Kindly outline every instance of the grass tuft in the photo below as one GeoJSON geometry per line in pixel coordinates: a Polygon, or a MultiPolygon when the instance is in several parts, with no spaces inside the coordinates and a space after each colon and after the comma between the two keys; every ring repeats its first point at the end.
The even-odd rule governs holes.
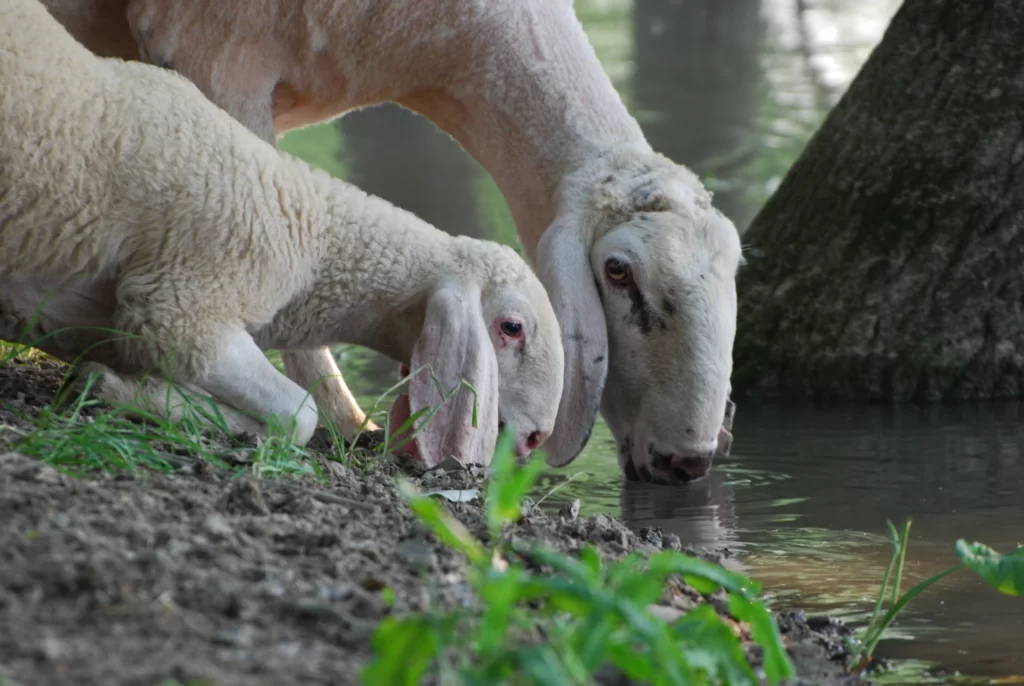
{"type": "Polygon", "coordinates": [[[380,624],[373,638],[374,659],[360,674],[365,684],[420,684],[429,672],[441,683],[551,685],[592,684],[600,669],[614,666],[635,680],[658,685],[707,683],[756,684],[760,680],[746,661],[739,636],[712,608],[704,607],[668,624],[647,609],[660,598],[668,578],[679,575],[703,593],[724,592],[735,619],[748,623],[754,640],[764,648],[764,677],[772,684],[795,676],[774,620],[758,597],[760,587],[747,578],[700,559],[677,552],[661,552],[646,560],[634,554],[612,564],[603,564],[594,548],[584,548],[576,558],[533,544],[510,543],[505,535],[507,527],[519,519],[521,502],[543,468],[544,456],[538,455],[525,465],[517,464],[508,431],[499,440],[486,493],[485,513],[490,535],[488,545],[476,539],[439,503],[404,482],[399,487],[416,515],[445,544],[464,555],[472,566],[468,581],[477,598],[473,607],[388,618],[380,624]]]}
{"type": "Polygon", "coordinates": [[[891,521],[887,521],[893,549],[871,617],[867,625],[848,645],[853,657],[851,671],[859,674],[871,664],[873,654],[884,634],[911,601],[932,585],[949,575],[966,567],[976,573],[987,583],[1002,594],[1018,596],[1024,595],[1024,545],[1003,556],[982,543],[967,543],[963,538],[956,541],[956,551],[962,562],[938,573],[922,581],[903,594],[899,594],[909,540],[911,522],[908,518],[900,534],[891,521]],[[890,587],[889,607],[883,615],[879,614],[890,587]]]}

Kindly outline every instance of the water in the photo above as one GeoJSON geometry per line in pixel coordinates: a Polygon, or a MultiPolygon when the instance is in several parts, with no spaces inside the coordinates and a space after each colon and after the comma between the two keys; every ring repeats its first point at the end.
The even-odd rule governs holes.
{"type": "MultiPolygon", "coordinates": [[[[569,468],[551,479],[550,486],[583,469],[595,474],[569,482],[549,498],[555,506],[579,497],[584,511],[611,511],[620,514],[631,527],[657,526],[698,547],[731,549],[733,566],[764,583],[773,608],[801,607],[812,613],[830,613],[856,625],[868,617],[891,550],[885,520],[900,524],[913,517],[904,589],[958,562],[953,549],[957,538],[982,541],[1004,552],[1024,542],[1024,503],[1018,488],[1024,477],[1024,406],[1013,404],[920,409],[878,408],[815,409],[738,407],[733,455],[718,462],[711,477],[682,489],[626,483],[609,466],[613,459],[607,439],[594,445],[569,468]]],[[[975,676],[1024,675],[1024,600],[999,595],[967,571],[944,579],[913,602],[878,651],[886,656],[931,662],[975,676]]]]}
{"type": "MultiPolygon", "coordinates": [[[[584,513],[602,511],[622,515],[633,527],[656,525],[697,546],[730,548],[733,566],[763,581],[775,608],[800,607],[861,622],[869,612],[888,557],[887,517],[899,524],[914,517],[904,588],[957,562],[952,545],[960,536],[1006,550],[1022,542],[1024,463],[1018,405],[931,409],[788,409],[740,406],[732,457],[720,461],[711,477],[683,489],[623,483],[608,428],[599,423],[585,452],[569,468],[548,473],[542,490],[560,487],[546,502],[554,507],[578,496],[584,513]]],[[[576,0],[575,7],[605,68],[656,149],[693,168],[716,194],[716,204],[744,230],[881,37],[900,0],[576,0]]],[[[288,134],[284,147],[451,232],[516,244],[515,232],[502,198],[487,175],[452,142],[426,121],[392,106],[353,113],[339,122],[288,134]]],[[[878,651],[901,660],[911,680],[921,681],[918,665],[935,664],[971,675],[994,677],[1024,673],[1024,600],[1000,596],[965,571],[949,577],[917,599],[878,651]]],[[[398,377],[395,363],[350,346],[339,350],[341,368],[366,409],[398,377]]]]}

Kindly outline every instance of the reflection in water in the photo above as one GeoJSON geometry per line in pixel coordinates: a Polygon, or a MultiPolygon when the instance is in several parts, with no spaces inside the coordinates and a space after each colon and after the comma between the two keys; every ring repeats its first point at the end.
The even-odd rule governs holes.
{"type": "MultiPolygon", "coordinates": [[[[957,538],[982,541],[1004,552],[1024,542],[1024,505],[1019,485],[1024,482],[1024,405],[1012,404],[920,409],[893,408],[808,409],[747,406],[739,417],[732,457],[718,463],[713,477],[681,489],[635,484],[621,490],[621,515],[632,527],[657,526],[696,547],[731,549],[738,567],[764,583],[776,608],[794,606],[862,622],[870,611],[891,550],[885,520],[899,524],[913,517],[904,589],[958,562],[953,547],[957,538]]],[[[913,602],[879,650],[883,655],[928,660],[973,675],[1024,674],[1024,599],[1000,596],[967,571],[946,578],[913,602]]],[[[589,512],[589,482],[569,484],[549,499],[553,507],[579,496],[589,512]]],[[[586,455],[571,468],[588,469],[599,455],[586,455]]]]}
{"type": "MultiPolygon", "coordinates": [[[[777,607],[797,606],[859,620],[869,612],[889,554],[885,519],[914,518],[905,583],[912,584],[956,562],[952,544],[961,536],[1007,550],[1024,541],[1024,502],[1019,493],[1024,477],[1024,435],[1018,406],[981,406],[929,411],[866,409],[794,410],[741,406],[732,457],[719,461],[711,477],[681,489],[623,482],[609,430],[600,420],[583,454],[567,469],[548,471],[537,491],[552,508],[581,497],[583,512],[619,512],[634,527],[657,526],[698,547],[729,548],[734,564],[763,582],[777,607]]],[[[881,36],[899,0],[578,0],[575,8],[604,66],[657,149],[705,176],[720,204],[742,230],[771,192],[881,36]]],[[[312,127],[285,136],[283,147],[415,213],[445,230],[515,243],[505,203],[473,161],[428,122],[391,106],[350,114],[337,124],[312,127]]],[[[998,595],[967,573],[957,573],[918,598],[880,649],[885,655],[934,661],[973,675],[1023,674],[1024,600],[998,595]]],[[[365,409],[397,378],[396,365],[357,347],[339,350],[340,366],[365,409]]]]}
{"type": "Polygon", "coordinates": [[[653,147],[675,161],[688,165],[715,190],[716,205],[739,225],[746,225],[756,209],[748,201],[745,178],[758,153],[756,123],[759,102],[763,92],[760,59],[764,30],[760,0],[635,0],[633,21],[635,61],[632,84],[633,109],[653,147]]]}

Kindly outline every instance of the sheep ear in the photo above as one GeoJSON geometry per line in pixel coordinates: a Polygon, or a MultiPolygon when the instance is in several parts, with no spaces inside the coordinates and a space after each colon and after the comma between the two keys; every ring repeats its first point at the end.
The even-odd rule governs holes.
{"type": "Polygon", "coordinates": [[[448,285],[435,292],[429,299],[422,331],[413,348],[410,367],[413,375],[408,386],[409,409],[412,415],[424,408],[438,408],[429,421],[418,420],[420,428],[415,439],[419,454],[429,467],[434,467],[451,454],[462,463],[489,464],[495,448],[498,431],[498,368],[495,353],[483,318],[479,289],[448,285]],[[475,403],[476,426],[473,425],[475,403]]]}
{"type": "Polygon", "coordinates": [[[564,466],[577,457],[590,437],[599,408],[607,371],[608,343],[606,322],[603,307],[588,256],[588,250],[574,222],[560,218],[547,229],[537,247],[537,273],[547,292],[560,326],[565,357],[563,390],[553,432],[544,445],[548,463],[553,466],[564,466]]]}

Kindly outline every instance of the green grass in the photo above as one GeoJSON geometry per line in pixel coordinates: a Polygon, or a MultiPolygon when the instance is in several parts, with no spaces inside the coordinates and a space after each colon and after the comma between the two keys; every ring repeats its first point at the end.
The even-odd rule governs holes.
{"type": "Polygon", "coordinates": [[[561,686],[593,684],[597,670],[613,664],[637,682],[662,685],[710,683],[755,684],[760,680],[746,661],[740,639],[709,605],[701,606],[671,624],[656,618],[647,608],[659,599],[670,576],[679,575],[705,595],[724,589],[732,616],[749,624],[753,638],[764,650],[764,676],[771,683],[794,677],[794,669],[784,649],[774,620],[758,597],[760,588],[754,581],[683,553],[661,552],[647,559],[632,554],[620,561],[605,565],[592,547],[584,548],[577,559],[535,544],[510,543],[503,532],[520,517],[520,503],[545,466],[542,455],[522,466],[516,465],[511,438],[503,434],[495,454],[484,500],[490,543],[479,541],[437,501],[421,494],[405,481],[399,486],[416,515],[444,543],[465,556],[470,565],[469,583],[477,599],[471,608],[387,618],[381,622],[373,637],[374,659],[361,673],[363,684],[419,684],[429,672],[443,684],[487,685],[500,683],[561,686]]]}
{"type": "MultiPolygon", "coordinates": [[[[242,440],[230,436],[224,419],[216,405],[207,399],[191,397],[175,389],[167,401],[182,402],[181,419],[166,419],[166,412],[154,412],[132,405],[111,403],[91,397],[90,391],[97,381],[95,375],[82,379],[77,389],[71,376],[73,367],[68,366],[65,372],[62,388],[53,402],[34,413],[22,411],[19,423],[0,426],[0,432],[14,435],[14,448],[71,475],[80,476],[99,471],[118,472],[146,469],[171,471],[179,467],[184,459],[201,459],[224,469],[249,469],[261,477],[313,474],[325,479],[320,462],[308,451],[293,442],[290,431],[277,424],[267,425],[267,436],[242,440]]],[[[27,344],[0,343],[0,367],[15,364],[30,365],[49,358],[27,344]]],[[[333,427],[328,427],[337,450],[330,454],[318,454],[319,458],[340,461],[348,466],[361,465],[356,455],[346,449],[346,443],[333,427]]]]}
{"type": "MultiPolygon", "coordinates": [[[[99,471],[115,472],[142,469],[172,471],[182,463],[181,457],[200,458],[220,468],[250,468],[260,477],[311,474],[326,478],[316,457],[293,441],[291,428],[272,423],[267,426],[267,436],[241,442],[230,435],[225,419],[211,399],[193,397],[172,386],[166,400],[168,408],[172,401],[181,404],[181,417],[171,420],[169,411],[154,412],[135,405],[111,403],[91,396],[90,391],[98,380],[93,374],[77,383],[71,378],[73,367],[68,366],[57,398],[34,415],[23,411],[21,426],[0,425],[0,438],[5,431],[16,434],[15,449],[74,476],[99,471]]],[[[447,390],[432,376],[443,401],[438,405],[418,410],[399,427],[390,427],[388,412],[379,410],[383,402],[427,367],[418,368],[376,397],[367,413],[368,418],[379,417],[385,440],[371,453],[362,452],[362,459],[346,447],[346,442],[334,426],[327,427],[336,451],[318,457],[340,461],[348,467],[370,466],[374,460],[405,447],[463,385],[475,398],[476,390],[465,382],[447,390]]],[[[0,342],[0,368],[10,364],[29,364],[49,357],[29,345],[0,342]]],[[[472,423],[477,426],[475,402],[472,423]]]]}
{"type": "Polygon", "coordinates": [[[989,585],[1000,593],[1013,596],[1024,596],[1024,545],[1004,555],[981,543],[969,543],[963,539],[956,541],[955,548],[961,562],[926,579],[913,587],[901,596],[900,591],[909,538],[911,523],[909,518],[900,533],[891,521],[887,522],[893,549],[871,617],[867,625],[853,640],[849,646],[854,657],[851,672],[861,672],[871,664],[873,654],[885,631],[913,599],[929,587],[951,574],[965,568],[975,572],[989,585]],[[884,615],[880,613],[888,595],[888,608],[884,615]]]}

